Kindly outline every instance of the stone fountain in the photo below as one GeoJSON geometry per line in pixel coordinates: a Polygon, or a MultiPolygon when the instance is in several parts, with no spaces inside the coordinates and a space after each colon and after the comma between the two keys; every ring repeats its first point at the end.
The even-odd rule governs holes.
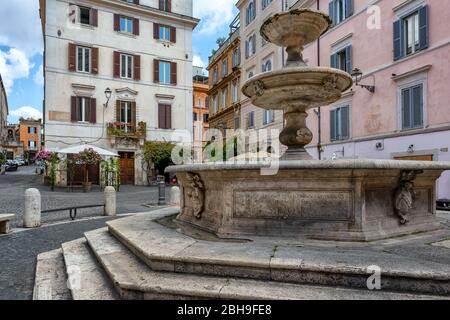
{"type": "Polygon", "coordinates": [[[306,125],[307,110],[331,104],[339,100],[342,94],[352,86],[352,77],[344,71],[326,67],[308,67],[302,57],[303,46],[316,40],[330,28],[331,20],[326,14],[308,9],[300,9],[274,15],[262,24],[261,35],[267,41],[286,48],[288,54],[286,66],[282,70],[262,73],[245,82],[242,91],[256,106],[267,109],[279,109],[284,111],[285,127],[280,136],[280,142],[288,148],[278,164],[280,169],[276,175],[261,175],[260,171],[265,165],[247,164],[200,164],[171,167],[167,170],[178,175],[182,185],[182,211],[176,220],[214,233],[221,237],[275,236],[280,237],[304,237],[322,239],[352,241],[366,241],[437,229],[435,215],[436,181],[443,171],[450,168],[450,164],[439,162],[414,162],[383,160],[359,160],[315,161],[304,148],[312,141],[313,135],[306,125]]]}
{"type": "Polygon", "coordinates": [[[348,74],[333,69],[307,67],[302,60],[302,46],[316,39],[329,28],[330,20],[325,14],[307,10],[295,10],[268,18],[260,32],[269,41],[286,47],[289,55],[286,69],[256,76],[244,85],[243,90],[258,107],[285,110],[286,126],[279,140],[289,147],[279,164],[279,171],[273,175],[261,175],[261,171],[271,164],[201,164],[170,167],[167,171],[176,173],[181,183],[181,205],[110,221],[106,228],[85,233],[82,239],[62,244],[61,249],[38,255],[34,293],[34,299],[241,299],[246,300],[271,299],[444,299],[450,296],[450,259],[448,253],[450,231],[445,222],[440,225],[435,215],[436,181],[443,171],[450,169],[450,163],[365,160],[314,161],[304,149],[313,136],[305,125],[306,109],[335,102],[353,83],[348,74]],[[378,269],[383,271],[382,290],[368,290],[368,276],[378,269]],[[406,235],[394,240],[388,238],[406,235]],[[67,283],[76,284],[67,288],[67,283]]]}

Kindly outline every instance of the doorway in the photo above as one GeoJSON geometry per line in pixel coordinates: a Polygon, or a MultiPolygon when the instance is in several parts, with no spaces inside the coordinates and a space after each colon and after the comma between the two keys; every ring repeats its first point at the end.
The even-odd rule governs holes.
{"type": "Polygon", "coordinates": [[[132,152],[119,152],[120,159],[121,181],[121,185],[134,185],[135,181],[135,154],[132,152]]]}

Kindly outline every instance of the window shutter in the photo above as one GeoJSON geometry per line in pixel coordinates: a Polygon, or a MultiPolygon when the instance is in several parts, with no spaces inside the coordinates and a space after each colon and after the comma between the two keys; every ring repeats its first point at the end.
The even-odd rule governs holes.
{"type": "Polygon", "coordinates": [[[163,10],[164,6],[164,1],[166,0],[159,0],[159,9],[162,10],[163,10]]]}
{"type": "Polygon", "coordinates": [[[154,23],[153,26],[154,36],[153,34],[154,38],[154,39],[159,40],[160,38],[160,25],[156,23],[154,23]]]}
{"type": "Polygon", "coordinates": [[[171,105],[167,105],[165,106],[166,114],[165,112],[166,122],[166,129],[170,129],[172,128],[172,124],[171,109],[171,105]]]}
{"type": "Polygon", "coordinates": [[[159,83],[159,60],[155,59],[154,60],[154,83],[159,83]]]}
{"type": "Polygon", "coordinates": [[[211,98],[207,97],[205,99],[205,108],[208,108],[209,110],[210,103],[210,99],[211,98]]]}
{"type": "Polygon", "coordinates": [[[329,3],[329,15],[332,20],[332,26],[336,25],[335,24],[335,12],[334,8],[335,10],[335,5],[334,0],[329,3]]]}
{"type": "Polygon", "coordinates": [[[418,85],[420,86],[417,86],[412,89],[413,115],[413,123],[414,127],[422,127],[423,125],[423,85],[418,85]]]}
{"type": "Polygon", "coordinates": [[[158,127],[161,129],[165,129],[166,120],[165,117],[165,105],[159,104],[158,107],[158,127]]]}
{"type": "Polygon", "coordinates": [[[92,48],[92,66],[91,71],[92,69],[92,74],[98,74],[99,58],[99,48],[92,48]]]}
{"type": "Polygon", "coordinates": [[[68,67],[69,71],[76,71],[76,45],[72,43],[69,43],[68,50],[68,67]]]}
{"type": "Polygon", "coordinates": [[[122,101],[118,100],[116,102],[116,121],[119,122],[121,121],[121,102],[122,101]]]}
{"type": "Polygon", "coordinates": [[[353,15],[354,11],[354,0],[345,0],[346,2],[346,8],[345,17],[347,18],[353,15]]]}
{"type": "Polygon", "coordinates": [[[172,1],[170,0],[166,0],[167,2],[167,10],[168,12],[172,12],[172,1]]]}
{"type": "Polygon", "coordinates": [[[134,4],[139,5],[139,0],[134,0],[134,4]]]}
{"type": "Polygon", "coordinates": [[[330,113],[330,137],[331,141],[336,141],[336,110],[331,110],[330,113]]]}
{"type": "Polygon", "coordinates": [[[338,56],[337,54],[333,54],[332,56],[331,54],[330,61],[330,67],[332,68],[336,68],[337,66],[337,60],[338,56]]]}
{"type": "Polygon", "coordinates": [[[119,76],[120,78],[120,53],[116,51],[114,53],[114,69],[113,74],[114,72],[114,77],[118,78],[119,76]]]}
{"type": "Polygon", "coordinates": [[[98,27],[98,10],[96,9],[91,9],[91,25],[95,27],[98,27]]]}
{"type": "Polygon", "coordinates": [[[410,89],[406,89],[402,91],[402,117],[403,121],[402,128],[404,129],[408,129],[412,127],[411,118],[411,91],[410,89]]]}
{"type": "Polygon", "coordinates": [[[402,20],[397,20],[399,21],[394,22],[393,33],[394,45],[394,61],[399,60],[403,55],[403,49],[402,24],[402,20]]]}
{"type": "Polygon", "coordinates": [[[170,40],[172,43],[176,43],[177,41],[176,32],[176,28],[174,27],[170,27],[170,40]]]}
{"type": "Polygon", "coordinates": [[[341,108],[341,139],[348,139],[350,135],[349,132],[349,120],[350,122],[349,115],[349,106],[346,106],[341,108]]]}
{"type": "Polygon", "coordinates": [[[118,14],[114,14],[114,31],[119,31],[120,29],[120,16],[118,14]]]}
{"type": "Polygon", "coordinates": [[[76,122],[78,121],[77,106],[77,98],[76,96],[72,96],[71,99],[71,120],[72,122],[76,122]]]}
{"type": "Polygon", "coordinates": [[[171,62],[170,72],[171,82],[172,85],[177,85],[177,63],[175,62],[171,62]]]}
{"type": "Polygon", "coordinates": [[[139,35],[140,31],[139,24],[139,19],[135,18],[133,18],[133,35],[139,35]]]}
{"type": "Polygon", "coordinates": [[[253,43],[252,48],[253,46],[252,50],[252,54],[255,54],[256,52],[256,35],[253,35],[252,41],[253,43]]]}
{"type": "Polygon", "coordinates": [[[90,122],[95,124],[97,122],[96,117],[96,100],[95,98],[91,98],[90,101],[90,118],[89,120],[90,122]]]}
{"type": "Polygon", "coordinates": [[[352,47],[351,45],[347,47],[346,48],[346,69],[347,73],[351,74],[353,69],[352,68],[352,47]]]}
{"type": "Polygon", "coordinates": [[[84,121],[87,122],[91,122],[91,99],[89,98],[85,98],[85,108],[84,121]]]}
{"type": "Polygon", "coordinates": [[[419,9],[419,34],[420,50],[422,50],[428,48],[429,44],[429,33],[428,28],[429,30],[428,23],[428,7],[426,4],[425,6],[419,9]]]}
{"type": "Polygon", "coordinates": [[[135,55],[134,58],[134,80],[138,80],[139,81],[141,76],[140,74],[141,64],[141,60],[139,55],[135,55]]]}
{"type": "Polygon", "coordinates": [[[137,124],[137,114],[136,116],[137,111],[136,102],[132,102],[131,105],[132,121],[133,131],[136,128],[137,124]]]}
{"type": "Polygon", "coordinates": [[[249,56],[249,43],[246,39],[245,46],[245,56],[247,60],[249,56]]]}

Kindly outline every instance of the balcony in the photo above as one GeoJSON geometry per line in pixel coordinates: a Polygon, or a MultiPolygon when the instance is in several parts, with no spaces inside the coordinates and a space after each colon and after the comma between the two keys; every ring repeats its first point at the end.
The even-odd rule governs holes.
{"type": "Polygon", "coordinates": [[[133,123],[116,122],[112,123],[107,123],[107,132],[109,137],[130,138],[136,138],[138,139],[146,137],[147,126],[145,122],[140,122],[135,126],[133,123]]]}

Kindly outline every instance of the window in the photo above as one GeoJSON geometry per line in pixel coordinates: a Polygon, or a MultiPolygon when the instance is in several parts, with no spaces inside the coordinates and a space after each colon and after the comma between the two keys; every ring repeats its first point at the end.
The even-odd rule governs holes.
{"type": "Polygon", "coordinates": [[[429,43],[428,28],[428,6],[424,6],[409,14],[403,17],[394,23],[394,60],[397,60],[401,58],[427,48],[429,43]]]}
{"type": "Polygon", "coordinates": [[[167,12],[171,12],[171,0],[159,0],[159,10],[165,11],[167,12]]]}
{"type": "Polygon", "coordinates": [[[209,115],[210,114],[206,113],[204,114],[203,115],[203,122],[208,123],[209,119],[209,115]]]}
{"type": "Polygon", "coordinates": [[[120,57],[121,78],[132,79],[133,77],[133,55],[121,54],[120,57]]]}
{"type": "Polygon", "coordinates": [[[28,134],[36,134],[37,132],[37,128],[35,127],[28,127],[28,134]]]}
{"type": "Polygon", "coordinates": [[[228,73],[228,59],[224,59],[222,62],[222,78],[226,77],[228,73]]]}
{"type": "Polygon", "coordinates": [[[329,4],[329,14],[332,19],[333,23],[333,25],[336,25],[353,15],[354,7],[354,0],[332,0],[329,4]]]}
{"type": "Polygon", "coordinates": [[[76,69],[79,72],[83,72],[90,73],[91,71],[91,65],[90,67],[91,61],[91,48],[77,46],[76,51],[77,49],[76,69]]]}
{"type": "Polygon", "coordinates": [[[170,27],[164,26],[159,26],[159,39],[167,41],[171,41],[170,32],[170,27]]]}
{"type": "Polygon", "coordinates": [[[76,100],[78,100],[77,111],[77,118],[78,122],[88,122],[89,120],[90,98],[80,97],[76,100]]]}
{"type": "Polygon", "coordinates": [[[340,107],[330,111],[330,121],[331,137],[331,141],[347,140],[350,137],[349,122],[350,121],[349,114],[350,107],[348,105],[340,107]]]}
{"type": "Polygon", "coordinates": [[[216,65],[213,70],[213,84],[217,84],[218,82],[218,68],[216,65]]]}
{"type": "Polygon", "coordinates": [[[352,47],[351,45],[337,52],[331,56],[331,67],[334,68],[340,69],[350,74],[351,74],[352,70],[352,47]]]}
{"type": "Polygon", "coordinates": [[[239,116],[235,116],[234,119],[234,129],[239,129],[240,127],[240,118],[239,116]]]}
{"type": "Polygon", "coordinates": [[[198,115],[195,111],[193,114],[193,121],[198,121],[198,115]]]}
{"type": "Polygon", "coordinates": [[[159,64],[159,83],[164,84],[171,84],[171,64],[170,62],[160,61],[159,64]]]}
{"type": "Polygon", "coordinates": [[[264,110],[263,113],[263,125],[266,125],[275,121],[275,114],[274,110],[264,110]]]}
{"type": "Polygon", "coordinates": [[[249,113],[247,117],[247,128],[254,128],[254,120],[255,112],[253,111],[249,113]]]}
{"type": "Polygon", "coordinates": [[[247,79],[249,79],[253,77],[254,75],[254,70],[249,70],[251,71],[248,71],[247,75],[247,79]]]}
{"type": "Polygon", "coordinates": [[[29,140],[28,143],[28,147],[32,149],[36,148],[36,142],[33,140],[29,140]]]}
{"type": "Polygon", "coordinates": [[[266,9],[272,2],[274,0],[262,0],[262,10],[266,9]]]}
{"type": "Polygon", "coordinates": [[[218,99],[217,95],[214,95],[212,98],[212,113],[215,114],[218,112],[218,99]]]}
{"type": "Polygon", "coordinates": [[[135,120],[134,118],[135,116],[135,107],[133,102],[127,101],[120,101],[119,109],[119,114],[117,115],[118,119],[121,124],[121,128],[125,133],[134,131],[134,128],[133,128],[135,120]]]}
{"type": "Polygon", "coordinates": [[[120,26],[119,31],[129,33],[133,33],[133,20],[132,18],[124,17],[120,17],[120,26]]]}
{"type": "Polygon", "coordinates": [[[200,108],[204,107],[203,106],[203,104],[202,99],[199,98],[197,102],[197,106],[200,108]]]}
{"type": "Polygon", "coordinates": [[[255,0],[252,0],[248,6],[246,10],[246,25],[249,25],[256,17],[256,11],[255,0]]]}
{"type": "Polygon", "coordinates": [[[232,67],[235,68],[240,65],[240,48],[237,48],[233,50],[232,57],[232,67]]]}
{"type": "Polygon", "coordinates": [[[268,60],[267,58],[265,62],[263,62],[262,68],[262,72],[267,72],[272,71],[272,60],[270,57],[268,60]]]}
{"type": "Polygon", "coordinates": [[[256,34],[252,34],[245,43],[246,57],[247,59],[252,56],[256,53],[256,34]]]}
{"type": "Polygon", "coordinates": [[[238,102],[238,82],[236,81],[235,80],[232,84],[232,102],[233,104],[238,102]]]}
{"type": "Polygon", "coordinates": [[[171,111],[171,105],[163,104],[159,104],[158,107],[159,129],[170,129],[172,128],[171,111]]]}
{"type": "Polygon", "coordinates": [[[423,106],[423,83],[412,87],[406,88],[401,91],[402,115],[402,129],[405,130],[419,128],[423,127],[423,113],[424,115],[423,106]]]}
{"type": "Polygon", "coordinates": [[[83,7],[79,7],[80,17],[80,23],[83,24],[87,25],[91,25],[91,9],[89,8],[83,7]]]}
{"type": "Polygon", "coordinates": [[[224,109],[227,107],[227,101],[228,89],[226,88],[224,88],[221,93],[221,108],[224,109]]]}

